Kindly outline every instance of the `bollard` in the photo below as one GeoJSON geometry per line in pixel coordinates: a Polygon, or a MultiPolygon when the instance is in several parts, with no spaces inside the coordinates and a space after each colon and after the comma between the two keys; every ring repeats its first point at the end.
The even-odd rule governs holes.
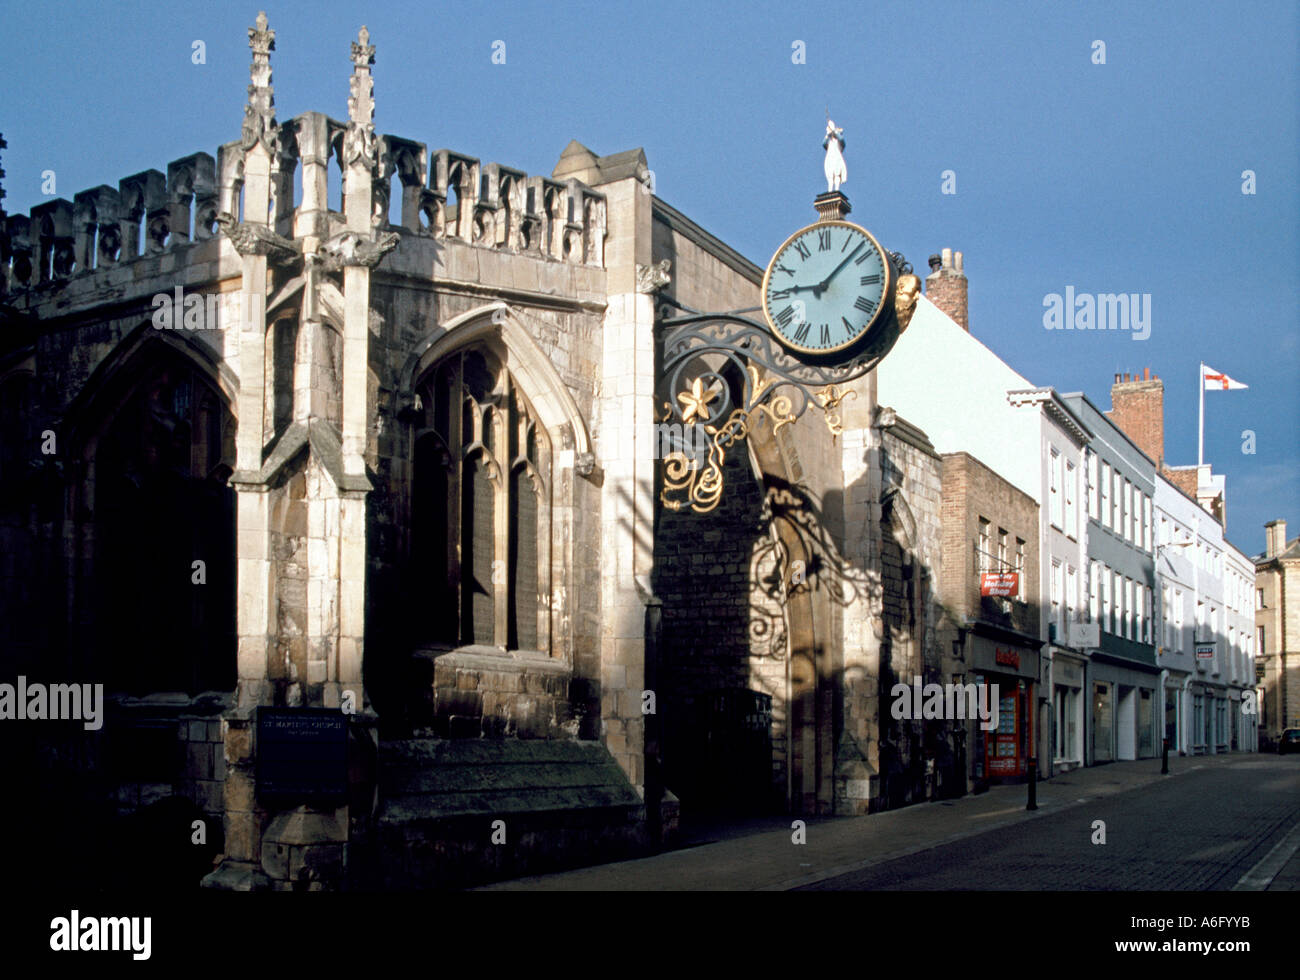
{"type": "Polygon", "coordinates": [[[1162,766],[1161,773],[1166,775],[1169,773],[1168,764],[1169,740],[1166,736],[1162,741],[1163,742],[1162,755],[1162,766]]]}
{"type": "Polygon", "coordinates": [[[1037,810],[1036,795],[1037,769],[1036,760],[1031,758],[1027,763],[1028,769],[1028,800],[1026,809],[1030,811],[1037,810]]]}

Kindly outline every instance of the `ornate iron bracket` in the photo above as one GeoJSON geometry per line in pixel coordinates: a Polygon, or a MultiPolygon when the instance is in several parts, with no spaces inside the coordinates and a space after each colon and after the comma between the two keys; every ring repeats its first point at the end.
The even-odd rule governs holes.
{"type": "Polygon", "coordinates": [[[842,387],[866,374],[888,353],[910,320],[921,285],[901,255],[890,255],[901,272],[890,316],[862,346],[845,359],[798,358],[780,344],[766,324],[743,315],[752,309],[706,314],[661,296],[656,328],[663,333],[663,365],[656,393],[656,441],[665,465],[660,500],[669,509],[707,513],[719,505],[724,489],[723,467],[727,452],[748,436],[751,427],[766,413],[775,432],[800,418],[814,401],[819,405],[833,438],[841,432],[840,402],[857,394],[842,387]]]}

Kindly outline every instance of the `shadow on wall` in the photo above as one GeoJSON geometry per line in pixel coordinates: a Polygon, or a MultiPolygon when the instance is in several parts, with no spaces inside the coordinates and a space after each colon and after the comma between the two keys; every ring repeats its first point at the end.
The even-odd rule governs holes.
{"type": "MultiPolygon", "coordinates": [[[[786,725],[791,724],[791,680],[817,663],[817,715],[805,708],[798,724],[830,726],[829,744],[841,752],[846,741],[845,703],[856,710],[850,738],[872,777],[872,811],[965,794],[974,730],[960,721],[895,719],[890,710],[892,685],[920,675],[925,683],[949,681],[945,674],[962,667],[943,662],[952,620],[939,600],[937,570],[923,560],[915,518],[907,502],[901,470],[882,448],[875,471],[882,473],[880,556],[872,569],[845,558],[833,528],[843,527],[844,499],[856,499],[857,483],[816,501],[805,488],[769,476],[761,488],[742,452],[724,461],[725,492],[719,506],[707,515],[658,507],[653,588],[663,602],[663,632],[657,668],[664,784],[682,799],[684,815],[799,812],[806,802],[787,793],[786,725]],[[815,609],[862,609],[875,637],[862,636],[863,646],[880,650],[876,677],[846,667],[830,622],[813,623],[814,647],[791,664],[788,602],[801,591],[813,595],[815,609]],[[806,559],[792,559],[793,541],[806,559]]],[[[826,767],[840,760],[799,758],[800,743],[827,744],[796,730],[792,738],[796,765],[826,767]]],[[[867,526],[843,529],[844,540],[872,533],[867,526]]]]}

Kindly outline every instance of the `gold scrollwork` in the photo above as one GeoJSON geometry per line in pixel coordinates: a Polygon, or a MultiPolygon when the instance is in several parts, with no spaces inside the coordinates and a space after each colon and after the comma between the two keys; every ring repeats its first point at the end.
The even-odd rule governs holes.
{"type": "Polygon", "coordinates": [[[664,485],[660,497],[662,503],[671,510],[678,511],[688,507],[697,513],[708,513],[718,506],[725,488],[723,469],[727,452],[731,446],[745,439],[760,413],[768,416],[772,423],[774,433],[784,425],[795,421],[789,396],[782,395],[772,399],[770,404],[758,404],[749,410],[735,409],[721,426],[706,426],[705,431],[709,438],[707,455],[702,466],[682,452],[669,453],[665,458],[664,485]],[[684,493],[684,499],[674,499],[673,494],[684,493]]]}
{"type": "Polygon", "coordinates": [[[843,432],[842,419],[838,410],[841,403],[849,397],[857,398],[857,392],[853,390],[844,391],[834,384],[829,384],[814,393],[824,412],[826,425],[834,438],[843,432]]]}

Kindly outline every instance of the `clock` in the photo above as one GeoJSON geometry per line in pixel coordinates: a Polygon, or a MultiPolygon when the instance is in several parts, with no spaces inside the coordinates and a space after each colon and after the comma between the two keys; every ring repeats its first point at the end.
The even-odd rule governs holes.
{"type": "Polygon", "coordinates": [[[770,327],[784,346],[803,355],[832,355],[858,345],[887,316],[896,275],[886,252],[867,230],[844,220],[822,220],[796,232],[777,250],[765,273],[762,286],[763,311],[770,327]]]}

